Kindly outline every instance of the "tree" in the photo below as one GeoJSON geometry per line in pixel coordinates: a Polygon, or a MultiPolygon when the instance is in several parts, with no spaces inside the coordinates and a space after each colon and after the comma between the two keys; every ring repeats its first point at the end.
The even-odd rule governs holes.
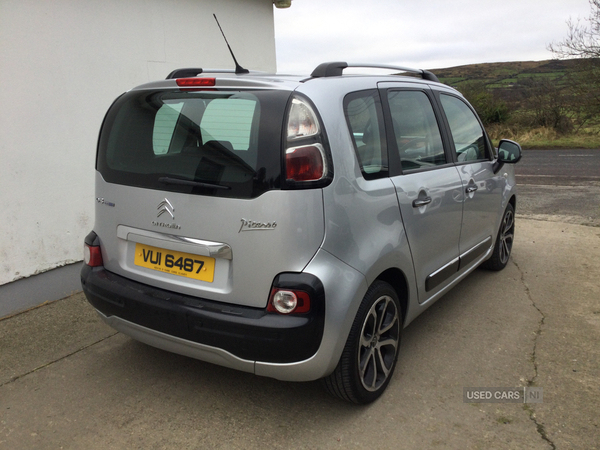
{"type": "Polygon", "coordinates": [[[578,125],[578,129],[588,125],[593,125],[598,123],[600,119],[600,60],[596,59],[582,59],[578,65],[578,69],[567,75],[567,86],[570,93],[572,110],[576,119],[578,125]]]}
{"type": "Polygon", "coordinates": [[[575,22],[571,19],[567,20],[568,32],[567,36],[562,42],[549,44],[548,49],[556,56],[560,59],[577,58],[600,58],[600,0],[589,0],[591,10],[591,14],[586,19],[588,23],[583,22],[579,19],[575,22]]]}
{"type": "Polygon", "coordinates": [[[530,126],[551,128],[560,133],[567,133],[573,130],[573,125],[570,114],[569,96],[565,94],[564,89],[557,87],[555,82],[544,77],[533,77],[523,81],[522,84],[524,88],[524,100],[526,108],[530,113],[530,126]]]}
{"type": "Polygon", "coordinates": [[[576,71],[568,75],[567,82],[572,100],[572,109],[576,116],[580,128],[586,124],[598,122],[600,115],[600,0],[589,0],[591,12],[584,22],[578,19],[575,23],[572,19],[567,20],[568,32],[567,36],[562,42],[549,44],[548,49],[559,59],[579,58],[580,62],[576,71]]]}

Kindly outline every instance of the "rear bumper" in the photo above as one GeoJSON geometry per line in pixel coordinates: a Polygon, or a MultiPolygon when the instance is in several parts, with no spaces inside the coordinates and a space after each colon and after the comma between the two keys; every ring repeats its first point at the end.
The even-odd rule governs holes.
{"type": "Polygon", "coordinates": [[[99,312],[104,320],[114,328],[142,342],[177,353],[244,371],[253,372],[254,362],[282,364],[304,361],[312,357],[318,350],[322,340],[325,318],[325,303],[323,286],[317,277],[309,274],[281,274],[275,279],[274,286],[307,290],[311,296],[311,312],[304,314],[285,316],[268,312],[264,309],[236,306],[175,293],[136,282],[110,272],[101,267],[92,268],[84,265],[81,274],[82,287],[88,300],[99,312]]]}

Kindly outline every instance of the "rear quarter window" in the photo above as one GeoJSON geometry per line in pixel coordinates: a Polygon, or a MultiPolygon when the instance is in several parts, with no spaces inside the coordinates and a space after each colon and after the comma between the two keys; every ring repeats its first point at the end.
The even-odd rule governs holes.
{"type": "Polygon", "coordinates": [[[388,175],[388,170],[387,150],[385,145],[382,110],[378,92],[373,90],[355,92],[347,95],[344,100],[344,111],[346,119],[364,179],[373,179],[388,175]]]}

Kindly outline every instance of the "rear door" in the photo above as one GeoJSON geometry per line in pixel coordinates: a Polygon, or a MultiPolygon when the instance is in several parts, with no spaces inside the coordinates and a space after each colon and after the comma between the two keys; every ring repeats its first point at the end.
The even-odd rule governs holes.
{"type": "Polygon", "coordinates": [[[418,289],[419,302],[424,302],[444,288],[452,279],[459,267],[459,240],[461,231],[463,191],[461,178],[444,143],[444,136],[440,131],[434,100],[428,87],[414,88],[414,84],[402,83],[382,83],[380,92],[385,106],[388,135],[391,178],[396,189],[399,204],[414,263],[418,289]]]}

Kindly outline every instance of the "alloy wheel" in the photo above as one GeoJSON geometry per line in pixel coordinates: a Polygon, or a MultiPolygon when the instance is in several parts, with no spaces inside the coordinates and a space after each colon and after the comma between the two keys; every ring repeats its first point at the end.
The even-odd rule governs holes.
{"type": "Polygon", "coordinates": [[[500,237],[500,259],[502,264],[506,264],[510,256],[513,242],[514,234],[514,216],[513,211],[507,210],[503,219],[500,237]]]}
{"type": "Polygon", "coordinates": [[[364,388],[372,392],[377,390],[385,383],[394,367],[400,336],[400,323],[398,310],[396,304],[392,298],[386,295],[379,298],[373,303],[364,321],[360,337],[358,353],[358,363],[359,377],[364,388]]]}

